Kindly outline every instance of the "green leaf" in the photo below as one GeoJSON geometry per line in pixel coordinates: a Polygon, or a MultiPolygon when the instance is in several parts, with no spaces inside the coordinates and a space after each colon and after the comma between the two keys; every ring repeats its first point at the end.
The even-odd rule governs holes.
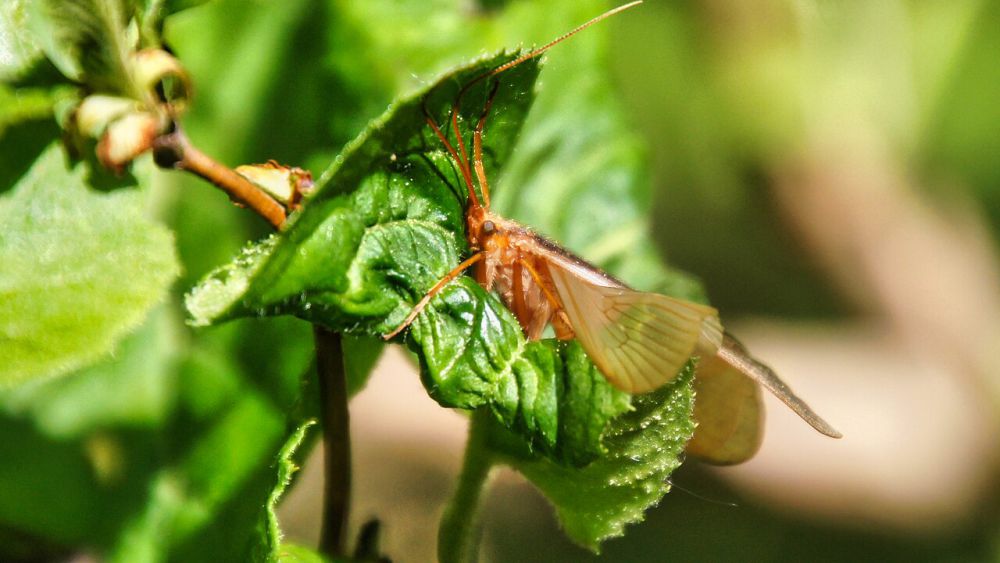
{"type": "Polygon", "coordinates": [[[679,377],[671,384],[652,393],[633,397],[634,410],[613,420],[605,433],[606,454],[584,468],[568,468],[526,451],[520,441],[499,425],[495,425],[489,438],[492,448],[502,456],[501,460],[515,468],[539,488],[554,505],[563,528],[574,541],[596,552],[605,539],[623,535],[625,525],[642,521],[646,509],[656,504],[670,490],[669,475],[681,464],[680,457],[694,428],[690,415],[694,399],[691,383],[694,375],[693,363],[689,363],[679,377]]]}
{"type": "Polygon", "coordinates": [[[92,90],[114,93],[132,94],[132,82],[126,61],[135,41],[128,38],[126,33],[127,11],[124,0],[36,0],[30,4],[29,25],[35,41],[60,71],[69,79],[85,84],[92,90]]]}
{"type": "MultiPolygon", "coordinates": [[[[87,545],[97,548],[107,545],[132,512],[139,510],[148,486],[147,479],[163,461],[162,432],[175,401],[176,375],[169,358],[178,353],[179,322],[161,308],[134,334],[125,339],[114,357],[63,378],[28,384],[0,392],[0,479],[6,484],[0,498],[0,528],[19,530],[36,542],[73,546],[87,545]]],[[[7,546],[0,541],[0,559],[10,557],[7,546]]]]}
{"type": "MultiPolygon", "coordinates": [[[[18,530],[35,543],[85,547],[111,561],[213,561],[248,560],[268,493],[274,482],[274,459],[296,419],[302,392],[301,376],[310,365],[312,339],[308,324],[292,319],[243,321],[203,332],[186,347],[175,337],[183,328],[172,316],[159,311],[149,317],[146,324],[122,343],[115,357],[63,378],[0,392],[0,478],[6,485],[0,493],[0,529],[18,530]]],[[[0,561],[11,558],[10,546],[0,541],[0,561]]]]}
{"type": "MultiPolygon", "coordinates": [[[[436,85],[400,101],[351,144],[319,181],[316,193],[283,234],[248,248],[238,260],[214,273],[189,294],[188,307],[198,325],[246,315],[291,314],[344,331],[378,336],[394,328],[432,285],[459,262],[464,245],[462,234],[464,196],[455,173],[424,120],[421,101],[443,121],[459,87],[515,55],[501,55],[478,61],[447,76],[436,85]]],[[[602,452],[599,437],[606,420],[628,409],[628,396],[613,390],[575,347],[552,342],[527,342],[511,313],[470,278],[462,278],[447,287],[412,325],[410,345],[420,358],[425,386],[440,404],[469,410],[488,404],[503,422],[522,433],[532,445],[568,463],[585,463],[602,452]],[[592,393],[591,416],[578,416],[568,405],[583,405],[578,393],[592,393]],[[594,426],[583,430],[567,427],[583,421],[594,426]],[[560,418],[564,407],[571,416],[560,418]]],[[[495,170],[509,153],[530,101],[537,65],[530,61],[504,74],[487,139],[488,165],[495,170]]],[[[465,124],[477,120],[487,93],[485,80],[468,91],[462,115],[465,124]]]]}
{"type": "Polygon", "coordinates": [[[176,322],[162,308],[152,313],[143,326],[120,342],[114,356],[66,377],[31,381],[0,393],[0,409],[12,416],[29,416],[44,434],[55,439],[81,438],[98,429],[119,425],[136,428],[155,428],[165,420],[170,406],[174,381],[171,357],[178,350],[176,322]]]}
{"type": "Polygon", "coordinates": [[[342,339],[344,352],[345,375],[347,382],[348,397],[352,397],[364,388],[386,345],[382,338],[364,336],[346,335],[342,339]]]}
{"type": "Polygon", "coordinates": [[[287,556],[285,551],[282,547],[281,540],[282,536],[277,515],[277,504],[289,486],[293,475],[299,468],[293,456],[301,446],[310,427],[316,424],[316,420],[308,420],[298,426],[279,451],[276,462],[277,468],[275,481],[268,497],[265,509],[265,517],[262,523],[262,542],[260,550],[255,556],[255,560],[273,562],[286,560],[287,556]]]}
{"type": "Polygon", "coordinates": [[[68,91],[61,89],[23,88],[16,89],[0,83],[0,140],[4,137],[9,128],[25,122],[52,118],[54,105],[59,101],[67,97],[68,91]]]}
{"type": "Polygon", "coordinates": [[[61,374],[84,365],[111,351],[117,341],[140,323],[154,305],[163,300],[178,270],[170,232],[143,215],[142,196],[137,191],[96,194],[85,189],[81,168],[68,169],[62,149],[51,146],[13,190],[0,199],[0,263],[4,264],[0,277],[0,387],[36,378],[61,374]]]}
{"type": "Polygon", "coordinates": [[[42,56],[42,52],[27,30],[29,0],[5,0],[0,6],[0,83],[15,80],[27,72],[38,59],[42,56]]]}

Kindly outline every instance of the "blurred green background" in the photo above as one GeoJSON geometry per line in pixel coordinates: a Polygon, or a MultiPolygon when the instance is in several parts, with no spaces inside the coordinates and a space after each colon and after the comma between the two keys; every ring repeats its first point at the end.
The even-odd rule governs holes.
{"type": "MultiPolygon", "coordinates": [[[[672,479],[679,486],[640,524],[606,546],[603,561],[999,561],[997,408],[1000,403],[1000,140],[1000,2],[974,0],[855,2],[783,0],[648,2],[603,24],[578,40],[602,42],[609,70],[593,76],[614,86],[628,122],[645,143],[652,182],[654,239],[667,262],[698,277],[725,319],[846,435],[841,442],[824,442],[770,404],[769,434],[760,457],[744,467],[715,470],[688,463],[672,479]]],[[[126,342],[115,360],[2,399],[0,432],[0,560],[27,557],[43,542],[56,559],[81,547],[122,560],[155,560],[169,548],[174,560],[228,559],[242,540],[211,522],[251,523],[268,467],[299,395],[299,378],[310,366],[310,330],[297,320],[247,321],[196,331],[184,326],[179,297],[205,273],[266,232],[265,225],[198,181],[175,174],[155,173],[150,211],[174,227],[184,270],[172,300],[126,342]],[[59,401],[100,405],[86,412],[59,410],[59,401]]],[[[274,160],[319,171],[392,100],[461,61],[500,47],[540,43],[611,6],[600,2],[214,0],[170,16],[164,29],[168,44],[191,73],[197,94],[184,126],[201,149],[228,164],[274,160]]],[[[433,552],[436,516],[454,478],[463,435],[461,418],[440,418],[441,432],[412,424],[430,405],[405,359],[393,352],[356,403],[357,522],[375,515],[386,520],[386,552],[400,561],[424,560],[433,552]]],[[[486,502],[483,559],[491,561],[582,561],[592,556],[563,539],[545,502],[514,476],[504,474],[486,502]]],[[[0,191],[8,188],[56,132],[49,119],[37,119],[0,133],[0,191]]],[[[290,538],[315,541],[318,491],[315,455],[283,512],[290,538]]],[[[571,105],[576,92],[555,79],[570,42],[549,52],[538,106],[571,105]]],[[[42,66],[31,79],[44,84],[53,71],[42,66]]]]}

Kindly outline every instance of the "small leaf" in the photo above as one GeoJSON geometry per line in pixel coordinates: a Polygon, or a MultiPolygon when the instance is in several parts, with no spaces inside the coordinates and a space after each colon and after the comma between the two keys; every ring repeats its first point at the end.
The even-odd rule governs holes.
{"type": "MultiPolygon", "coordinates": [[[[27,72],[42,55],[41,50],[26,29],[28,20],[28,8],[29,0],[4,0],[0,5],[0,82],[7,82],[15,80],[27,72]]],[[[1,103],[0,108],[5,106],[1,103]]]]}
{"type": "Polygon", "coordinates": [[[670,489],[669,476],[680,464],[680,457],[687,441],[694,429],[690,416],[694,398],[691,383],[694,373],[693,364],[689,363],[675,382],[649,394],[633,397],[634,410],[613,420],[606,431],[604,440],[608,453],[586,467],[578,469],[564,467],[529,452],[501,426],[495,425],[490,437],[491,447],[500,453],[504,462],[520,472],[541,490],[554,505],[563,528],[574,541],[598,553],[601,542],[609,538],[623,535],[625,525],[643,520],[645,510],[656,504],[670,489]]]}
{"type": "Polygon", "coordinates": [[[309,428],[316,424],[316,420],[308,420],[297,427],[279,451],[276,462],[276,478],[267,500],[265,510],[262,535],[262,544],[258,547],[261,551],[255,554],[255,560],[260,561],[276,562],[286,560],[285,551],[281,542],[282,535],[278,521],[277,510],[278,503],[291,482],[292,475],[300,469],[293,457],[302,444],[309,428]]]}
{"type": "Polygon", "coordinates": [[[143,215],[141,194],[135,192],[93,193],[85,189],[81,168],[68,169],[61,148],[50,147],[12,191],[0,198],[0,261],[4,266],[0,272],[0,381],[0,387],[35,378],[57,375],[83,366],[110,351],[117,341],[141,322],[152,306],[163,300],[178,271],[171,233],[143,215]]]}
{"type": "Polygon", "coordinates": [[[30,4],[29,23],[34,39],[57,68],[69,79],[85,84],[95,91],[123,94],[132,94],[132,87],[127,61],[131,42],[126,36],[126,10],[123,0],[36,0],[30,4]]]}
{"type": "Polygon", "coordinates": [[[170,358],[177,350],[175,321],[162,309],[153,312],[139,330],[122,340],[114,356],[63,378],[34,381],[0,392],[0,410],[11,416],[30,417],[46,436],[63,440],[84,437],[96,430],[117,425],[138,428],[155,427],[167,417],[173,383],[170,358]]]}

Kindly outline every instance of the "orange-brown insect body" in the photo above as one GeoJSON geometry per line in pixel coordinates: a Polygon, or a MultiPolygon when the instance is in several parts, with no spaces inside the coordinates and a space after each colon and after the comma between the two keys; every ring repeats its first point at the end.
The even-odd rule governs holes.
{"type": "Polygon", "coordinates": [[[475,265],[475,278],[486,290],[494,290],[519,321],[528,339],[532,340],[539,339],[547,325],[552,324],[559,339],[572,339],[575,334],[564,311],[554,283],[549,273],[544,239],[514,221],[507,220],[480,207],[467,213],[467,236],[470,249],[483,252],[483,259],[475,265]]]}

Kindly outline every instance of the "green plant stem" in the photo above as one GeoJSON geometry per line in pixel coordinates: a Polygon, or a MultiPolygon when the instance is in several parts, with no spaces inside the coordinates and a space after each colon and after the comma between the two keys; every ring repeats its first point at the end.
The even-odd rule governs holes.
{"type": "Polygon", "coordinates": [[[319,551],[331,558],[344,557],[347,553],[345,542],[346,523],[348,519],[351,483],[351,451],[347,389],[341,335],[318,326],[314,326],[320,394],[320,411],[324,442],[324,489],[323,508],[319,551]]]}
{"type": "Polygon", "coordinates": [[[440,563],[466,563],[477,559],[480,529],[478,516],[482,494],[486,487],[487,479],[494,462],[486,445],[486,424],[490,415],[488,409],[478,409],[471,417],[463,465],[456,490],[442,517],[438,539],[438,558],[440,563]]]}

